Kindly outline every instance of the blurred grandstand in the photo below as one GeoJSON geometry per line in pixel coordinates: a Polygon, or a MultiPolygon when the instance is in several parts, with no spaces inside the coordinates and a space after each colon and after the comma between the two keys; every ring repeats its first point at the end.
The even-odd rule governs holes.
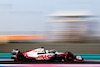
{"type": "Polygon", "coordinates": [[[48,19],[48,24],[50,28],[49,27],[50,33],[47,35],[49,36],[48,39],[49,37],[48,41],[51,42],[94,42],[96,41],[97,43],[99,36],[96,34],[99,32],[95,31],[97,28],[97,21],[93,21],[93,19],[94,15],[87,11],[72,11],[68,12],[62,11],[64,12],[58,12],[51,14],[49,18],[48,17],[49,21],[48,19]]]}
{"type": "Polygon", "coordinates": [[[12,31],[8,32],[2,32],[1,30],[0,35],[0,43],[18,42],[38,42],[36,43],[43,42],[52,42],[50,43],[54,42],[52,43],[56,42],[59,43],[57,42],[69,43],[82,42],[80,43],[89,42],[100,42],[100,36],[99,34],[98,36],[99,32],[95,30],[97,26],[97,21],[95,21],[90,17],[94,17],[94,15],[89,13],[90,12],[85,11],[81,11],[77,12],[73,11],[74,12],[57,12],[50,15],[48,16],[50,17],[47,17],[48,22],[46,22],[48,29],[45,31],[19,31],[13,32],[15,31],[10,32],[12,31]]]}

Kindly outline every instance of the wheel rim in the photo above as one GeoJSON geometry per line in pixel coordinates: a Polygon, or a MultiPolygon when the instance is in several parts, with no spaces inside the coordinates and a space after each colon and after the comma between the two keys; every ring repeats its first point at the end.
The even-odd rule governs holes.
{"type": "Polygon", "coordinates": [[[72,53],[69,53],[65,56],[65,60],[70,63],[74,61],[74,57],[72,53]]]}
{"type": "Polygon", "coordinates": [[[23,62],[25,59],[24,55],[20,53],[16,55],[18,56],[14,59],[18,62],[23,62]]]}

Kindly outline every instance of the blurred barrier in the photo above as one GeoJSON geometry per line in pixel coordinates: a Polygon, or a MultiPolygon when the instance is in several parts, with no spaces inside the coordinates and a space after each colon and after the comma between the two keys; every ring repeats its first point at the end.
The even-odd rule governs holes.
{"type": "Polygon", "coordinates": [[[83,57],[85,61],[86,60],[100,60],[100,54],[73,54],[75,55],[79,55],[83,57]]]}
{"type": "Polygon", "coordinates": [[[0,59],[11,59],[11,53],[0,53],[0,59]]]}
{"type": "MultiPolygon", "coordinates": [[[[100,60],[100,54],[73,54],[75,55],[79,55],[83,57],[85,61],[86,60],[100,60]]],[[[0,59],[11,59],[11,53],[0,53],[0,59]]]]}

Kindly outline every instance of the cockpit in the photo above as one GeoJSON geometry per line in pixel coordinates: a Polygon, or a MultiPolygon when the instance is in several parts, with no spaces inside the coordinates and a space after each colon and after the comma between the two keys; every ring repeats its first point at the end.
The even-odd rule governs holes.
{"type": "Polygon", "coordinates": [[[38,52],[36,53],[41,54],[52,53],[57,53],[57,51],[53,49],[51,50],[46,50],[43,48],[38,48],[34,50],[34,52],[38,52]]]}
{"type": "Polygon", "coordinates": [[[46,50],[46,53],[56,53],[58,51],[54,50],[46,50]]]}

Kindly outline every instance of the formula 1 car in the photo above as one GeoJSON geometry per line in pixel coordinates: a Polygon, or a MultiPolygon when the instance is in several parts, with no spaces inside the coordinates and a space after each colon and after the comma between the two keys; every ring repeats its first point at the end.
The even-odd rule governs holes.
{"type": "Polygon", "coordinates": [[[15,50],[14,48],[12,52],[11,50],[12,57],[11,55],[11,59],[13,59],[17,62],[31,61],[29,60],[33,61],[42,60],[55,61],[65,61],[70,63],[76,61],[83,61],[83,58],[80,56],[73,55],[72,53],[67,51],[68,52],[61,53],[63,52],[59,52],[53,49],[51,50],[45,50],[44,47],[40,47],[42,48],[39,48],[32,50],[21,52],[17,49],[15,50]]]}

